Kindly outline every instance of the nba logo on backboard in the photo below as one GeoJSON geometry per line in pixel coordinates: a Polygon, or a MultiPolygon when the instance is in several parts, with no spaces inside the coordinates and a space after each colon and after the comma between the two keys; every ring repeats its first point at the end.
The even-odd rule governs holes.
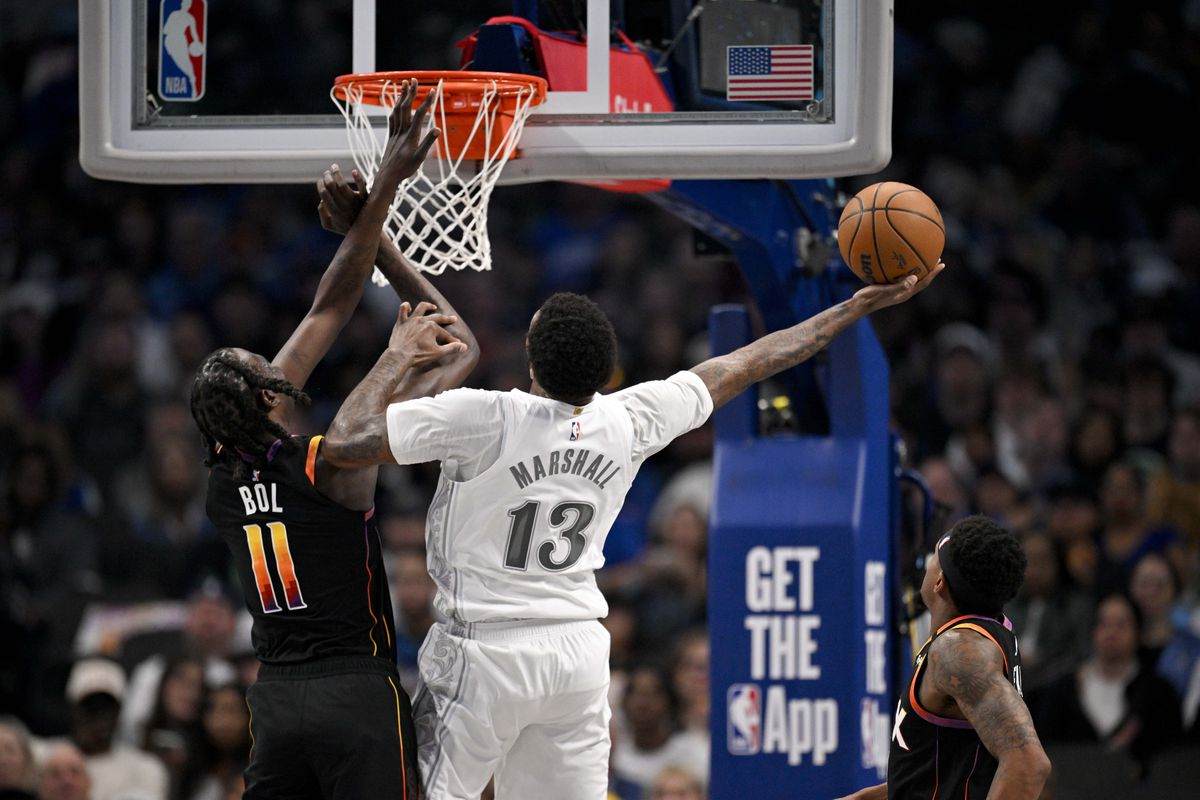
{"type": "Polygon", "coordinates": [[[727,694],[728,711],[727,718],[727,744],[729,752],[733,755],[753,755],[759,753],[761,742],[761,690],[756,684],[734,684],[729,687],[727,694]]]}
{"type": "Polygon", "coordinates": [[[205,87],[208,0],[162,0],[160,10],[158,94],[164,101],[193,102],[203,98],[205,87]]]}

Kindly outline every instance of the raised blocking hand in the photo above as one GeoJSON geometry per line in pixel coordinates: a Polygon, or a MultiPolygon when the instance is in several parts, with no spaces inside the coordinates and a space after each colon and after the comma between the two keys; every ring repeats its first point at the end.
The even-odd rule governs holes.
{"type": "Polygon", "coordinates": [[[411,107],[419,86],[416,81],[403,81],[398,98],[389,115],[388,126],[388,140],[381,158],[376,184],[383,183],[393,191],[400,182],[416,173],[440,134],[438,128],[432,128],[422,137],[421,132],[436,92],[431,90],[419,108],[414,113],[411,107]]]}

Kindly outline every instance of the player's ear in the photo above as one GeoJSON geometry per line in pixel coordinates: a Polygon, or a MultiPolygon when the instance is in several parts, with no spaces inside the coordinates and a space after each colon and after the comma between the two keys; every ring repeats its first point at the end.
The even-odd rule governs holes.
{"type": "Polygon", "coordinates": [[[268,409],[273,409],[279,405],[280,399],[278,395],[273,391],[268,389],[260,389],[258,393],[258,402],[268,409]]]}
{"type": "Polygon", "coordinates": [[[949,592],[946,580],[944,574],[939,567],[936,572],[936,575],[933,586],[934,592],[941,597],[945,598],[949,598],[949,592]]]}

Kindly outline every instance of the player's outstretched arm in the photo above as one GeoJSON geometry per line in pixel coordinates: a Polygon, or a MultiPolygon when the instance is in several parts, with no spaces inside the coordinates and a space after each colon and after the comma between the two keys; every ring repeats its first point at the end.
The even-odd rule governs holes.
{"type": "Polygon", "coordinates": [[[712,397],[714,408],[720,407],[755,383],[802,363],[827,346],[836,335],[861,318],[875,311],[907,300],[928,286],[945,266],[940,262],[920,280],[912,276],[899,283],[866,286],[848,299],[792,327],[772,333],[728,354],[707,360],[690,370],[703,379],[712,397]]]}
{"type": "Polygon", "coordinates": [[[951,630],[936,639],[928,655],[927,679],[933,688],[952,697],[985,746],[1000,761],[987,800],[1034,800],[1039,797],[1051,766],[1038,738],[1028,710],[1014,686],[1005,678],[1002,654],[993,643],[968,630],[951,630]]]}
{"type": "Polygon", "coordinates": [[[389,136],[373,189],[322,278],[309,312],[272,362],[282,370],[286,379],[301,388],[316,365],[324,356],[358,305],[367,277],[375,262],[381,231],[398,184],[417,170],[440,133],[434,128],[421,140],[420,131],[429,107],[428,100],[414,114],[410,108],[416,85],[402,85],[401,96],[389,118],[389,136]]]}
{"type": "MultiPolygon", "coordinates": [[[[479,347],[472,331],[450,303],[422,273],[407,260],[385,232],[380,237],[375,263],[401,299],[411,303],[430,302],[446,315],[458,317],[458,321],[446,327],[448,331],[468,347],[465,353],[442,361],[434,369],[409,371],[398,393],[408,398],[435,394],[461,384],[478,363],[479,347]]],[[[347,179],[335,164],[318,183],[320,201],[318,209],[323,228],[345,236],[361,212],[368,198],[364,181],[357,170],[352,170],[353,185],[347,179]]]]}
{"type": "Polygon", "coordinates": [[[406,373],[411,369],[419,369],[448,358],[459,356],[466,351],[467,346],[450,335],[448,328],[457,322],[456,317],[436,313],[432,304],[423,302],[409,315],[407,303],[403,304],[387,348],[371,370],[345,400],[327,432],[323,450],[323,459],[341,469],[365,467],[395,462],[389,446],[386,414],[388,405],[393,402],[406,373]]]}

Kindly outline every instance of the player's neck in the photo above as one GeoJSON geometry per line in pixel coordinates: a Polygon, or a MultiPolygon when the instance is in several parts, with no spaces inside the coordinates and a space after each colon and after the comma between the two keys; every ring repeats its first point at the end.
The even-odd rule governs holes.
{"type": "Polygon", "coordinates": [[[529,393],[541,397],[572,405],[579,407],[585,406],[591,402],[592,398],[580,401],[574,401],[557,398],[551,396],[540,386],[536,380],[532,380],[529,393]]]}
{"type": "Polygon", "coordinates": [[[931,608],[931,630],[935,632],[948,622],[962,615],[955,607],[947,605],[939,604],[938,608],[931,608]]]}

